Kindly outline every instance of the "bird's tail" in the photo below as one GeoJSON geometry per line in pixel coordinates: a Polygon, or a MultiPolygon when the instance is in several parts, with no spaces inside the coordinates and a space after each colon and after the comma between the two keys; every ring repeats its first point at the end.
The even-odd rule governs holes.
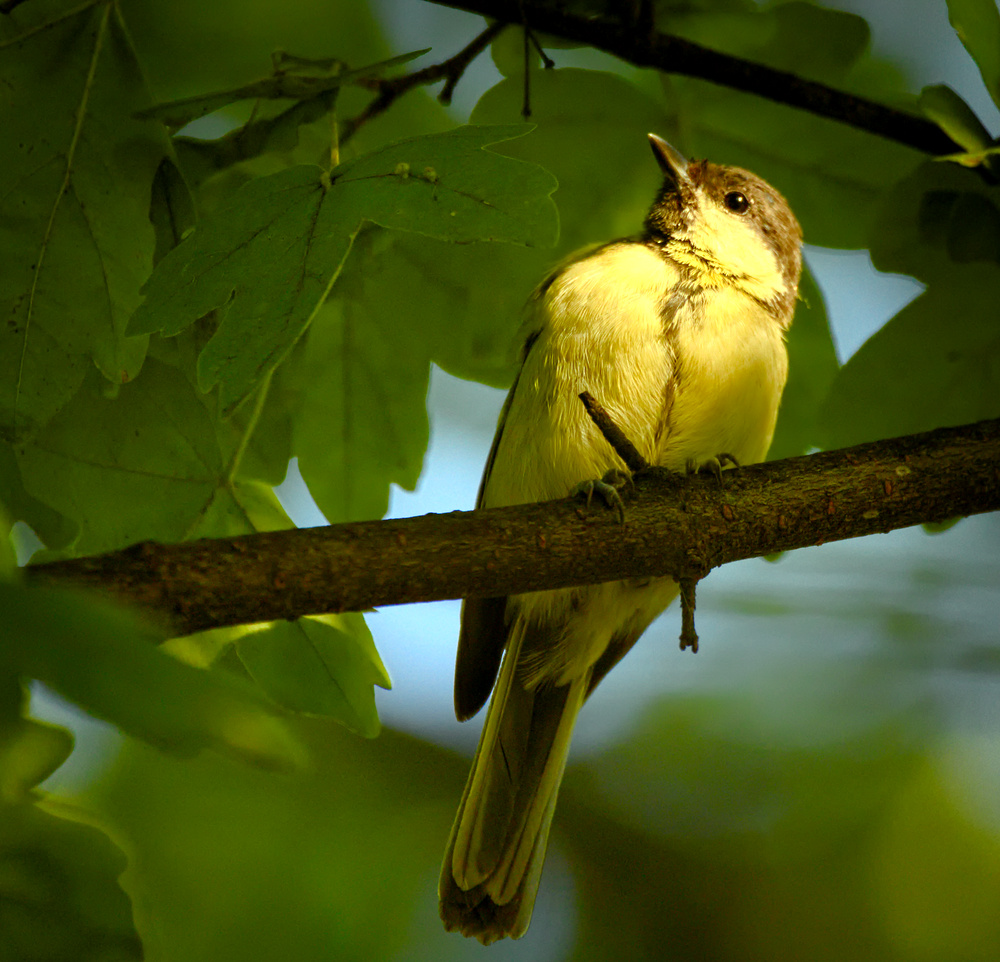
{"type": "Polygon", "coordinates": [[[447,928],[475,937],[486,945],[505,936],[519,938],[527,929],[545,856],[549,831],[575,721],[588,689],[590,672],[561,687],[544,681],[526,690],[518,663],[526,629],[521,619],[515,624],[446,852],[439,886],[440,912],[447,928]]]}

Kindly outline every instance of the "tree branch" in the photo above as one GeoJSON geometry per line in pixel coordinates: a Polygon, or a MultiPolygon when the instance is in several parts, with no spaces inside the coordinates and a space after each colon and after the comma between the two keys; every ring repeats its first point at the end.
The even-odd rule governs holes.
{"type": "Polygon", "coordinates": [[[359,114],[344,123],[340,140],[341,144],[346,143],[364,123],[384,112],[406,93],[418,86],[429,85],[442,79],[446,81],[437,98],[442,104],[450,104],[455,87],[469,65],[506,27],[506,23],[494,23],[487,27],[459,52],[446,60],[406,75],[392,78],[376,78],[370,83],[379,93],[359,114]]]}
{"type": "Polygon", "coordinates": [[[634,65],[701,79],[762,97],[844,123],[932,155],[941,155],[964,150],[931,121],[764,65],[722,53],[673,35],[639,29],[622,18],[572,13],[561,4],[549,5],[529,0],[429,0],[432,2],[478,14],[503,24],[526,25],[531,29],[588,45],[634,65]]]}
{"type": "Polygon", "coordinates": [[[473,596],[487,597],[628,578],[671,575],[678,579],[696,579],[712,568],[730,561],[1000,509],[1000,419],[728,471],[722,488],[714,477],[674,475],[655,469],[639,476],[624,526],[609,511],[585,510],[573,499],[482,511],[348,524],[167,545],[145,543],[114,553],[29,567],[25,574],[31,584],[88,588],[137,605],[166,621],[176,633],[382,605],[473,596]]]}

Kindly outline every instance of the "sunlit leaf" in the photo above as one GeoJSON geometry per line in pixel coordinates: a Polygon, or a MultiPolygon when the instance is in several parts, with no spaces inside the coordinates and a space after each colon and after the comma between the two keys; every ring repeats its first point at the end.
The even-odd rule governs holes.
{"type": "Polygon", "coordinates": [[[924,87],[920,97],[920,106],[925,115],[936,122],[955,142],[971,151],[989,147],[993,139],[966,101],[947,85],[938,84],[924,87]]]}
{"type": "Polygon", "coordinates": [[[244,633],[237,642],[237,652],[248,673],[267,695],[285,709],[334,718],[349,728],[367,737],[375,737],[380,729],[372,686],[389,687],[389,679],[379,658],[364,620],[360,615],[299,618],[294,622],[276,622],[260,630],[244,633]]]}
{"type": "Polygon", "coordinates": [[[947,0],[950,21],[960,39],[978,66],[984,83],[994,102],[1000,107],[1000,15],[995,0],[947,0]]]}
{"type": "Polygon", "coordinates": [[[74,739],[71,733],[61,727],[42,722],[26,716],[28,699],[26,689],[9,664],[3,664],[0,675],[0,807],[29,800],[31,790],[59,767],[72,751],[74,739]]]}

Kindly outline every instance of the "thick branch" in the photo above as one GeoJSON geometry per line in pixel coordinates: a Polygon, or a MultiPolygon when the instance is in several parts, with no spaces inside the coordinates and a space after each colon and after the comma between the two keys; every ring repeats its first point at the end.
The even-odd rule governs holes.
{"type": "Polygon", "coordinates": [[[492,596],[635,577],[670,575],[693,579],[728,561],[1000,509],[1000,419],[725,472],[723,486],[713,477],[668,475],[655,469],[636,478],[636,491],[623,525],[600,507],[583,512],[579,501],[567,500],[482,511],[330,526],[169,545],[146,543],[115,553],[29,567],[26,574],[32,583],[93,589],[143,607],[182,633],[208,628],[391,604],[471,596],[492,596]]]}
{"type": "Polygon", "coordinates": [[[799,77],[793,74],[710,49],[679,37],[640,29],[623,19],[572,13],[561,4],[548,4],[527,0],[430,0],[436,3],[475,13],[504,24],[524,24],[531,29],[588,45],[639,67],[650,67],[668,73],[690,76],[749,93],[833,119],[932,155],[941,155],[963,150],[931,121],[799,77]]]}

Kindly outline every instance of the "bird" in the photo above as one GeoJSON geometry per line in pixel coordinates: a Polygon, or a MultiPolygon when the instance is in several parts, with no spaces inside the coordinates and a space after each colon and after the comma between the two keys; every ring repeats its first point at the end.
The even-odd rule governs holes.
{"type": "MultiPolygon", "coordinates": [[[[478,492],[477,509],[564,498],[586,483],[628,469],[588,416],[578,395],[588,391],[650,464],[678,472],[763,461],[772,439],[788,367],[785,337],[793,318],[801,269],[801,229],[784,196],[750,171],[703,160],[691,161],[660,136],[647,135],[664,179],[639,233],[580,253],[553,270],[530,296],[525,312],[520,368],[503,405],[478,492]]],[[[504,937],[520,938],[528,929],[576,717],[588,696],[679,592],[672,577],[658,577],[463,601],[455,673],[455,714],[461,722],[476,714],[493,691],[482,732],[445,852],[439,884],[439,908],[445,927],[488,944],[504,937]]]]}

